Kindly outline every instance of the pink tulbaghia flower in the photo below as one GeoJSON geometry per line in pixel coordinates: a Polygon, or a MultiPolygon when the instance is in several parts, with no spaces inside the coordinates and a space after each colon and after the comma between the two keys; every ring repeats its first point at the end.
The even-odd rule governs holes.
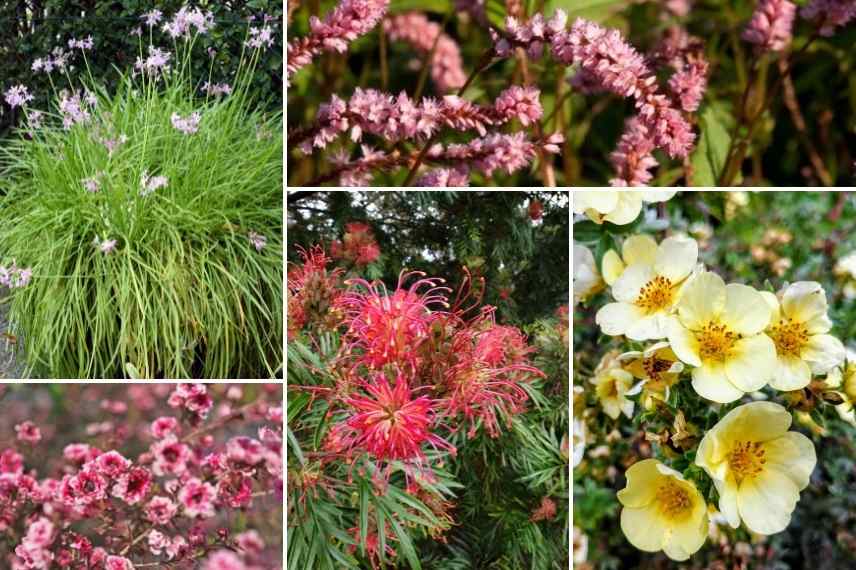
{"type": "Polygon", "coordinates": [[[232,92],[232,88],[229,84],[225,83],[215,83],[205,82],[202,86],[202,91],[212,96],[221,96],[230,95],[232,92]]]}
{"type": "Polygon", "coordinates": [[[162,20],[163,14],[159,9],[154,9],[144,14],[140,17],[145,23],[150,28],[155,26],[162,20]]]}
{"type": "Polygon", "coordinates": [[[333,257],[350,261],[359,266],[365,266],[377,260],[380,255],[380,249],[374,237],[371,227],[361,222],[351,222],[345,225],[345,234],[342,242],[334,241],[331,245],[331,253],[333,257]]]}
{"type": "Polygon", "coordinates": [[[118,243],[116,239],[109,239],[101,240],[97,235],[93,242],[93,246],[97,248],[100,252],[106,255],[112,253],[115,249],[118,243]]]}
{"type": "Polygon", "coordinates": [[[16,263],[14,262],[9,266],[0,266],[0,284],[11,289],[24,287],[28,285],[32,277],[32,269],[30,268],[25,269],[17,267],[16,263]]]}
{"type": "Polygon", "coordinates": [[[415,186],[420,187],[465,187],[469,186],[469,171],[465,168],[452,169],[444,168],[437,168],[425,173],[415,182],[415,186]]]}
{"type": "Polygon", "coordinates": [[[610,185],[619,187],[630,186],[647,186],[652,178],[650,171],[659,164],[653,156],[654,145],[646,127],[639,119],[634,117],[628,120],[623,133],[616,149],[610,156],[610,160],[615,170],[615,177],[610,180],[610,185]]]}
{"type": "Polygon", "coordinates": [[[251,244],[255,248],[257,252],[261,252],[267,244],[267,238],[263,235],[257,233],[251,230],[248,234],[248,238],[251,244]]]}
{"type": "Polygon", "coordinates": [[[173,16],[174,17],[163,25],[163,29],[171,38],[176,39],[180,37],[189,38],[194,28],[197,34],[203,34],[210,30],[214,25],[214,18],[212,12],[204,12],[197,7],[191,8],[184,6],[173,16]]]}
{"type": "Polygon", "coordinates": [[[425,278],[422,272],[402,272],[395,291],[389,294],[381,281],[370,283],[362,279],[345,281],[351,288],[336,301],[336,306],[344,312],[348,331],[346,339],[348,350],[358,362],[374,370],[388,363],[416,363],[416,349],[429,335],[431,325],[437,314],[429,307],[448,308],[446,293],[449,289],[442,286],[443,279],[425,278]],[[419,278],[406,289],[403,284],[411,277],[419,278]]]}
{"type": "Polygon", "coordinates": [[[757,45],[762,51],[782,51],[790,44],[792,37],[792,30],[796,12],[796,5],[788,0],[759,0],[752,18],[741,36],[745,41],[757,45]]]}
{"type": "Polygon", "coordinates": [[[844,26],[856,18],[856,3],[852,0],[811,0],[806,6],[802,8],[801,13],[803,18],[814,21],[818,23],[821,35],[828,36],[833,35],[836,28],[844,26]]]}
{"type": "Polygon", "coordinates": [[[274,42],[273,33],[273,28],[267,26],[250,28],[248,33],[249,39],[245,42],[248,47],[255,49],[269,48],[273,46],[274,42]]]}
{"type": "Polygon", "coordinates": [[[87,192],[93,193],[97,193],[100,189],[100,184],[99,175],[97,174],[95,176],[82,180],[82,184],[84,188],[87,192]]]}
{"type": "Polygon", "coordinates": [[[168,182],[168,177],[161,175],[153,176],[149,176],[148,171],[144,170],[141,175],[141,186],[140,195],[144,197],[149,195],[156,190],[167,186],[168,182]]]}
{"type": "Polygon", "coordinates": [[[170,64],[171,54],[151,45],[148,48],[149,54],[145,60],[138,57],[135,63],[135,69],[150,76],[156,77],[170,69],[170,64]]]}
{"type": "Polygon", "coordinates": [[[13,108],[24,106],[27,102],[31,101],[33,97],[29,92],[27,87],[23,85],[16,85],[9,88],[4,94],[6,102],[13,108]]]}
{"type": "Polygon", "coordinates": [[[91,50],[94,45],[93,37],[90,35],[82,40],[79,40],[73,38],[68,41],[68,45],[69,49],[91,50]]]}
{"type": "Polygon", "coordinates": [[[390,0],[343,0],[323,21],[314,16],[310,20],[310,32],[309,36],[289,42],[286,47],[287,71],[287,80],[300,69],[310,63],[315,56],[325,51],[346,52],[349,43],[372,29],[381,21],[387,9],[390,0]]]}
{"type": "Polygon", "coordinates": [[[87,102],[91,103],[90,99],[82,100],[80,94],[76,92],[70,95],[66,92],[62,92],[59,104],[59,109],[62,116],[63,127],[67,130],[72,128],[74,125],[84,123],[90,119],[90,114],[86,106],[87,102]]]}
{"type": "Polygon", "coordinates": [[[425,395],[414,399],[405,377],[399,373],[392,387],[383,373],[377,373],[370,382],[363,382],[362,387],[368,395],[353,395],[345,401],[356,413],[346,420],[345,425],[351,431],[353,445],[369,452],[378,460],[403,460],[424,458],[422,446],[427,443],[438,449],[446,449],[454,453],[454,447],[430,431],[436,414],[435,403],[425,395]]]}
{"type": "Polygon", "coordinates": [[[172,113],[171,118],[172,126],[176,129],[187,135],[195,134],[198,130],[201,117],[199,112],[193,112],[188,117],[184,118],[177,113],[172,113]]]}
{"type": "Polygon", "coordinates": [[[393,41],[402,41],[412,45],[419,53],[424,55],[432,53],[430,62],[432,79],[440,92],[450,92],[458,89],[464,85],[466,78],[458,45],[452,38],[443,32],[440,25],[429,20],[424,14],[416,12],[407,12],[387,17],[384,21],[384,30],[393,41]]]}

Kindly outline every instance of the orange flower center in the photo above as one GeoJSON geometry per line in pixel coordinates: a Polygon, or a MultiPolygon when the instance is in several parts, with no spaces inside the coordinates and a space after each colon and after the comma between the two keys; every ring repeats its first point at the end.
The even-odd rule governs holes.
{"type": "Polygon", "coordinates": [[[646,283],[641,289],[635,304],[640,307],[648,314],[652,314],[672,306],[674,298],[674,286],[670,280],[662,276],[658,275],[646,283]]]}
{"type": "Polygon", "coordinates": [[[729,466],[733,472],[739,485],[744,479],[755,477],[763,471],[766,462],[765,451],[762,443],[749,441],[743,442],[738,441],[734,447],[728,455],[729,466]]]}
{"type": "Polygon", "coordinates": [[[778,354],[788,356],[799,357],[803,349],[809,340],[809,334],[805,325],[800,322],[794,322],[791,318],[786,318],[781,320],[769,330],[769,337],[774,341],[778,354]]]}
{"type": "Polygon", "coordinates": [[[699,350],[700,356],[703,361],[711,361],[723,362],[729,357],[734,346],[741,337],[738,333],[732,331],[725,325],[715,321],[710,321],[701,330],[694,332],[699,345],[699,350]]]}
{"type": "Polygon", "coordinates": [[[669,479],[658,487],[656,495],[658,508],[663,515],[670,519],[678,519],[688,517],[693,508],[692,501],[687,491],[673,480],[669,479]]]}

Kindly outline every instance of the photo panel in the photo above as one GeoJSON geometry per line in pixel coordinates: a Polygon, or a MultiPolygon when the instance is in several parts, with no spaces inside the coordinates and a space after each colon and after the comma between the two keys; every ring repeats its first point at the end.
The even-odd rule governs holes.
{"type": "Polygon", "coordinates": [[[569,276],[570,214],[568,193],[537,191],[457,192],[333,191],[288,191],[287,195],[288,323],[287,378],[288,410],[288,562],[294,568],[567,568],[570,562],[569,461],[569,276]]]}
{"type": "Polygon", "coordinates": [[[575,568],[846,568],[853,565],[856,450],[852,444],[856,435],[856,199],[848,192],[774,191],[680,191],[616,190],[572,192],[573,226],[573,559],[575,568]]]}

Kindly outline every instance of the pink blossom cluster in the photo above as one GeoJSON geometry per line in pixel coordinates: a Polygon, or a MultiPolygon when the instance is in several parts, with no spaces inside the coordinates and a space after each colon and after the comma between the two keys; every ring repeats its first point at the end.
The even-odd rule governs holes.
{"type": "Polygon", "coordinates": [[[141,175],[141,186],[140,195],[144,197],[148,196],[153,192],[168,185],[168,178],[163,175],[150,176],[147,170],[144,170],[141,175]]]}
{"type": "Polygon", "coordinates": [[[820,27],[820,34],[826,36],[831,36],[837,27],[843,27],[856,18],[856,2],[853,0],[811,0],[801,11],[802,17],[817,22],[820,27]]]}
{"type": "Polygon", "coordinates": [[[162,50],[150,44],[148,48],[149,55],[144,59],[137,57],[135,64],[135,69],[152,77],[157,77],[170,69],[170,65],[171,53],[162,50]]]}
{"type": "Polygon", "coordinates": [[[251,27],[248,32],[249,38],[246,42],[247,46],[254,49],[272,48],[274,42],[273,33],[273,28],[268,25],[261,27],[251,27]]]}
{"type": "Polygon", "coordinates": [[[652,154],[655,147],[645,125],[638,118],[632,117],[626,122],[624,131],[615,150],[610,156],[610,160],[616,173],[614,178],[610,180],[610,185],[618,187],[631,186],[647,186],[652,178],[650,171],[659,164],[652,154]]]}
{"type": "Polygon", "coordinates": [[[309,64],[315,56],[325,51],[345,52],[349,43],[374,28],[383,19],[390,0],[343,0],[323,21],[313,16],[310,20],[310,35],[290,42],[286,45],[287,80],[303,67],[309,64]]]}
{"type": "Polygon", "coordinates": [[[429,20],[424,14],[417,12],[406,12],[387,17],[383,22],[384,30],[393,41],[401,41],[410,44],[422,55],[431,54],[430,63],[432,80],[440,92],[452,92],[465,85],[466,79],[459,47],[453,39],[443,32],[440,25],[429,20]]]}
{"type": "Polygon", "coordinates": [[[364,266],[374,262],[380,257],[380,248],[369,225],[362,222],[349,222],[345,227],[345,233],[342,240],[331,242],[331,255],[336,258],[352,262],[358,266],[364,266]]]}
{"type": "MultiPolygon", "coordinates": [[[[565,140],[559,132],[549,136],[544,141],[534,142],[527,139],[524,133],[518,132],[513,134],[491,133],[483,138],[473,140],[465,144],[453,144],[448,146],[443,158],[447,160],[457,161],[469,164],[489,177],[496,169],[511,174],[517,170],[526,167],[537,156],[539,149],[552,154],[557,154],[561,151],[559,145],[565,140]]],[[[435,147],[429,151],[429,156],[441,154],[442,150],[435,147]]]]}
{"type": "Polygon", "coordinates": [[[68,45],[69,49],[91,50],[94,46],[94,42],[93,37],[90,35],[85,38],[81,40],[76,39],[72,38],[68,41],[68,45]]]}
{"type": "Polygon", "coordinates": [[[29,92],[27,87],[19,84],[11,87],[5,92],[4,96],[6,101],[12,108],[21,107],[34,98],[29,92]]]}
{"type": "Polygon", "coordinates": [[[759,0],[752,17],[741,37],[748,42],[754,44],[764,51],[783,51],[791,42],[793,25],[796,14],[796,5],[788,0],[759,0]]]}
{"type": "Polygon", "coordinates": [[[0,265],[0,285],[12,289],[25,287],[29,284],[32,278],[32,268],[21,268],[16,265],[14,260],[10,266],[0,265]]]}
{"type": "Polygon", "coordinates": [[[186,135],[190,135],[194,134],[198,131],[201,114],[198,112],[193,112],[185,118],[174,112],[171,116],[171,123],[173,127],[186,135]]]}
{"type": "Polygon", "coordinates": [[[194,28],[196,33],[201,34],[207,33],[214,25],[213,13],[209,12],[204,12],[197,7],[191,8],[187,6],[182,6],[169,22],[164,23],[163,29],[171,38],[176,39],[180,37],[189,38],[194,28]]]}
{"type": "Polygon", "coordinates": [[[225,83],[211,83],[206,81],[202,86],[202,91],[212,96],[221,96],[230,95],[232,92],[232,88],[229,84],[225,83]]]}
{"type": "Polygon", "coordinates": [[[267,237],[254,231],[250,231],[248,234],[248,238],[251,244],[256,250],[257,252],[261,252],[267,244],[267,237]]]}
{"type": "Polygon", "coordinates": [[[31,66],[32,71],[38,72],[42,71],[49,74],[55,70],[62,71],[66,69],[71,54],[67,53],[61,46],[56,46],[52,51],[50,56],[35,59],[31,66]]]}
{"type": "Polygon", "coordinates": [[[678,105],[681,110],[688,113],[692,113],[697,111],[706,90],[710,65],[704,60],[698,60],[685,63],[669,78],[668,89],[672,98],[678,105]]]}
{"type": "MultiPolygon", "coordinates": [[[[24,452],[9,446],[0,453],[0,479],[3,526],[14,545],[14,554],[3,560],[3,567],[18,570],[65,568],[112,570],[157,567],[266,570],[273,567],[262,535],[254,529],[234,534],[227,527],[232,511],[240,510],[247,522],[271,520],[252,518],[254,508],[277,504],[282,494],[282,400],[270,401],[267,396],[281,396],[280,387],[263,385],[257,398],[245,403],[242,386],[231,386],[216,407],[207,386],[189,384],[180,386],[157,385],[133,387],[141,397],[134,402],[136,409],[126,424],[116,425],[101,438],[104,443],[118,445],[127,440],[155,438],[138,456],[125,455],[119,450],[81,442],[64,445],[57,477],[38,478],[37,467],[51,472],[44,463],[49,449],[64,433],[49,428],[46,435],[30,420],[16,425],[17,441],[27,444],[24,452]],[[138,430],[132,417],[159,411],[157,400],[168,395],[168,402],[179,414],[158,417],[144,430],[138,430]],[[202,420],[200,405],[212,412],[213,419],[202,420]],[[256,436],[234,434],[243,425],[243,432],[257,430],[256,436]]],[[[128,413],[127,404],[103,401],[104,407],[118,419],[128,413]]],[[[274,556],[281,561],[281,551],[274,556]]]]}
{"type": "Polygon", "coordinates": [[[364,133],[372,134],[392,142],[411,139],[428,139],[443,127],[461,131],[476,130],[484,137],[488,126],[495,127],[516,119],[527,125],[538,120],[542,113],[538,90],[530,87],[524,88],[514,86],[501,93],[494,106],[479,106],[457,96],[449,95],[441,99],[426,98],[417,104],[404,92],[394,96],[372,89],[365,90],[358,88],[348,103],[334,95],[329,103],[321,106],[318,113],[318,122],[312,132],[306,134],[300,148],[308,154],[315,147],[324,148],[342,133],[350,129],[352,140],[359,141],[364,133]]]}
{"type": "MultiPolygon", "coordinates": [[[[664,149],[671,157],[686,157],[692,149],[695,137],[690,125],[670,98],[659,90],[656,77],[647,64],[644,57],[625,41],[617,30],[609,30],[584,19],[577,19],[570,29],[566,29],[567,16],[564,11],[558,10],[548,22],[539,13],[526,23],[521,23],[512,17],[506,20],[506,36],[500,36],[494,32],[496,54],[502,57],[510,57],[513,47],[524,47],[531,58],[540,57],[545,46],[549,45],[555,58],[567,65],[578,65],[587,73],[584,77],[587,83],[598,82],[602,88],[628,98],[634,98],[638,114],[648,129],[657,147],[664,149]]],[[[686,80],[698,78],[695,74],[684,77],[683,90],[698,91],[697,87],[686,85],[686,80]]]]}

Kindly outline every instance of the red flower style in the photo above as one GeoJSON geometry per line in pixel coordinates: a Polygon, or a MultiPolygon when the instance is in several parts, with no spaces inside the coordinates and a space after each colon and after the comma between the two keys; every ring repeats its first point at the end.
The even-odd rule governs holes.
{"type": "Polygon", "coordinates": [[[431,310],[432,304],[448,308],[446,293],[449,289],[441,285],[444,281],[438,278],[425,278],[422,272],[401,272],[396,290],[390,295],[381,281],[370,283],[362,279],[356,279],[346,282],[352,288],[339,299],[337,306],[343,310],[348,328],[346,339],[347,354],[356,354],[357,364],[363,364],[372,369],[377,369],[389,363],[409,364],[414,367],[417,363],[417,350],[420,343],[427,339],[434,319],[443,313],[431,310]],[[403,283],[411,276],[420,277],[405,290],[403,283]]]}
{"type": "Polygon", "coordinates": [[[435,448],[443,448],[455,453],[455,447],[430,431],[435,417],[434,401],[423,395],[412,400],[412,394],[405,377],[400,373],[392,387],[383,374],[377,374],[372,382],[364,382],[363,386],[369,396],[357,395],[349,397],[346,401],[357,413],[346,420],[346,426],[353,431],[349,444],[366,450],[379,460],[394,460],[421,459],[425,457],[421,447],[425,443],[429,443],[435,448]]]}
{"type": "Polygon", "coordinates": [[[370,226],[361,222],[346,223],[343,241],[334,241],[331,245],[331,253],[333,257],[353,262],[358,266],[365,266],[377,260],[380,255],[380,250],[370,226]]]}
{"type": "Polygon", "coordinates": [[[445,371],[444,380],[449,396],[447,413],[452,416],[460,413],[470,422],[469,437],[475,437],[480,420],[492,438],[499,436],[498,417],[505,416],[509,422],[513,415],[524,411],[528,396],[522,386],[533,376],[543,376],[542,372],[528,363],[528,355],[533,349],[527,346],[525,338],[521,332],[513,327],[495,326],[485,329],[481,328],[478,320],[456,333],[452,339],[450,353],[457,361],[445,371]]]}

